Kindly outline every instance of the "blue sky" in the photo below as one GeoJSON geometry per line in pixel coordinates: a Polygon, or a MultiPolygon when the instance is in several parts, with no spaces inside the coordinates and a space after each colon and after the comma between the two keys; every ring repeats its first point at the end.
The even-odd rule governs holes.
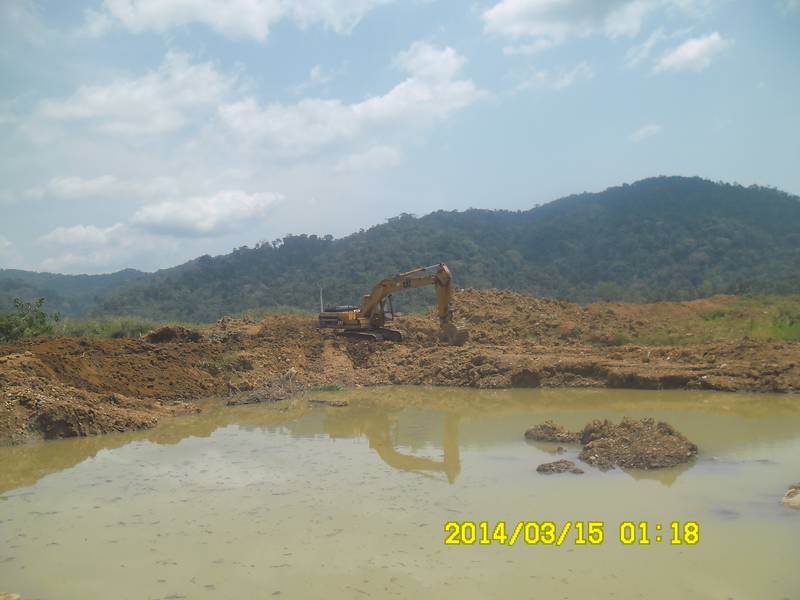
{"type": "Polygon", "coordinates": [[[421,215],[437,209],[526,208],[573,193],[592,191],[658,174],[697,175],[715,180],[772,186],[800,195],[800,0],[488,0],[469,3],[438,0],[96,0],[85,2],[2,0],[0,14],[0,267],[75,273],[108,272],[127,267],[152,270],[293,233],[346,235],[404,211],[421,215]]]}

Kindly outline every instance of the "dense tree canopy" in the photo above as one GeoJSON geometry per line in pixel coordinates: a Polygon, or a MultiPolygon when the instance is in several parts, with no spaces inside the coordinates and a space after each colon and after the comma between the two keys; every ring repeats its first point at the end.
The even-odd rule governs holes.
{"type": "MultiPolygon", "coordinates": [[[[600,299],[638,301],[687,299],[719,293],[783,293],[800,291],[800,199],[773,189],[716,183],[696,178],[658,177],[592,194],[573,195],[527,211],[484,210],[438,211],[420,218],[405,214],[341,239],[297,234],[218,257],[203,256],[188,263],[122,284],[99,295],[91,312],[106,315],[136,315],[149,318],[207,321],[228,313],[252,309],[288,307],[316,309],[321,286],[327,303],[355,303],[382,277],[418,266],[448,262],[458,286],[507,288],[579,301],[600,299]]],[[[405,309],[417,309],[431,302],[430,292],[414,291],[397,301],[405,309]]]]}

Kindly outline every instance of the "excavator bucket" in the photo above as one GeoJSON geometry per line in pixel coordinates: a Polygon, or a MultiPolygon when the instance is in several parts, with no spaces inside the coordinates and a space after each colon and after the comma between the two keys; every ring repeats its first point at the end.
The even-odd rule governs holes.
{"type": "Polygon", "coordinates": [[[440,338],[452,345],[459,346],[463,345],[469,338],[469,330],[459,328],[451,322],[441,327],[440,338]]]}

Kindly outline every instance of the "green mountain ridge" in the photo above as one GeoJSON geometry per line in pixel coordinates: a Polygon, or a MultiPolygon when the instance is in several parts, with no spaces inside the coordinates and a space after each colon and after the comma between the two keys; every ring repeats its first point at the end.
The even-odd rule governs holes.
{"type": "MultiPolygon", "coordinates": [[[[248,310],[289,307],[315,310],[321,286],[327,303],[355,303],[381,278],[410,268],[442,262],[450,264],[458,287],[504,288],[581,302],[600,299],[633,301],[684,300],[720,293],[791,293],[800,291],[800,198],[769,188],[716,183],[698,178],[656,177],[594,193],[575,194],[525,211],[494,210],[438,211],[419,218],[406,214],[342,238],[291,235],[273,243],[244,247],[222,256],[203,256],[177,267],[150,274],[133,273],[94,277],[118,277],[119,281],[93,290],[93,304],[82,313],[97,316],[127,315],[166,320],[211,321],[223,315],[248,310]]],[[[428,306],[432,299],[430,289],[398,296],[396,304],[407,311],[428,306]]],[[[5,272],[0,272],[1,301],[6,305],[5,272]]],[[[64,297],[66,288],[53,282],[51,289],[64,297]]]]}

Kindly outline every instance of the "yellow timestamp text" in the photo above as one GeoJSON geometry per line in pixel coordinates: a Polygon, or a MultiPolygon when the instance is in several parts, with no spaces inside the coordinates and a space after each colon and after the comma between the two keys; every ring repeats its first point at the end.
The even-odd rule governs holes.
{"type": "MultiPolygon", "coordinates": [[[[571,545],[600,545],[606,542],[607,523],[603,521],[567,521],[560,523],[553,521],[520,521],[507,523],[503,521],[492,522],[486,521],[446,521],[444,525],[444,545],[498,545],[513,546],[517,544],[554,546],[571,545]]],[[[653,523],[646,521],[622,521],[611,526],[612,539],[624,545],[638,545],[645,546],[653,544],[684,545],[694,545],[700,542],[700,524],[696,521],[673,521],[666,523],[653,523]]]]}

